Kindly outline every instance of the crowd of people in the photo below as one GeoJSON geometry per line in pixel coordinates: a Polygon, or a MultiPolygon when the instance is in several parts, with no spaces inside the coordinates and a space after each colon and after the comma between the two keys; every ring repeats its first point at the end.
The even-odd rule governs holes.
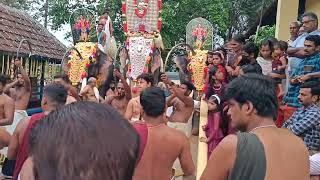
{"type": "MultiPolygon", "coordinates": [[[[133,93],[126,79],[118,70],[114,70],[113,75],[117,80],[114,87],[110,86],[103,98],[96,87],[98,77],[90,77],[86,86],[80,91],[72,86],[67,75],[56,76],[53,82],[44,87],[41,103],[42,112],[29,117],[26,112],[31,92],[30,80],[20,61],[16,59],[15,64],[18,73],[16,79],[8,84],[6,75],[0,75],[0,148],[7,148],[7,158],[2,169],[3,174],[18,179],[72,179],[153,180],[176,179],[172,168],[178,159],[185,179],[195,179],[195,165],[192,159],[189,141],[188,123],[195,109],[195,103],[190,95],[195,88],[191,82],[182,82],[178,85],[171,81],[165,73],[160,74],[161,83],[155,85],[153,76],[149,74],[141,74],[137,79],[137,92],[133,93]],[[171,107],[171,111],[166,110],[171,107]]],[[[291,23],[290,28],[291,37],[287,42],[268,37],[259,47],[240,35],[235,36],[227,42],[225,47],[209,51],[203,80],[205,84],[202,95],[208,106],[208,123],[201,128],[207,136],[199,140],[208,144],[208,163],[202,175],[201,180],[240,179],[252,180],[265,179],[286,179],[307,180],[313,175],[320,175],[320,109],[318,105],[320,94],[320,33],[318,29],[318,17],[313,13],[307,13],[302,16],[302,25],[298,22],[291,23]]],[[[101,20],[100,26],[107,23],[101,20]]]]}

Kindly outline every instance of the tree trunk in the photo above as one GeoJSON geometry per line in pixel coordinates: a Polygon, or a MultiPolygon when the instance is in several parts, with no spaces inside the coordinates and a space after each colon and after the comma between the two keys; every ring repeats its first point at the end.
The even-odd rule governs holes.
{"type": "Polygon", "coordinates": [[[49,3],[48,5],[49,1],[48,3],[49,0],[45,0],[44,9],[44,27],[47,28],[48,22],[48,17],[49,3]]]}

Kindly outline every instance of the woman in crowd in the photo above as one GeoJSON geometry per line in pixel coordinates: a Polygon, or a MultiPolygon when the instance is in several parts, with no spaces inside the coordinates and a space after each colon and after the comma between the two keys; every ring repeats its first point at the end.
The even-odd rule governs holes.
{"type": "Polygon", "coordinates": [[[237,68],[238,67],[238,63],[241,59],[242,54],[243,46],[245,43],[245,37],[242,35],[235,35],[228,43],[228,45],[229,51],[227,55],[226,65],[226,69],[228,73],[229,77],[229,80],[231,80],[236,77],[238,76],[239,72],[237,68]]]}

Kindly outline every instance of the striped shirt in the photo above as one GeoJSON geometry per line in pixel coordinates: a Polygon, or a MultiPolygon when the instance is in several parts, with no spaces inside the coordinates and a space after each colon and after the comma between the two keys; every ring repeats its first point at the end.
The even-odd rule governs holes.
{"type": "MultiPolygon", "coordinates": [[[[320,72],[320,53],[306,58],[301,62],[298,67],[294,72],[291,77],[295,77],[309,74],[310,73],[320,72]]],[[[298,97],[300,89],[300,84],[294,84],[296,85],[291,85],[288,89],[288,91],[285,97],[284,98],[284,104],[285,102],[288,106],[295,107],[301,107],[301,105],[298,99],[298,97]]],[[[317,79],[311,79],[309,80],[319,81],[319,78],[315,78],[317,79]]]]}

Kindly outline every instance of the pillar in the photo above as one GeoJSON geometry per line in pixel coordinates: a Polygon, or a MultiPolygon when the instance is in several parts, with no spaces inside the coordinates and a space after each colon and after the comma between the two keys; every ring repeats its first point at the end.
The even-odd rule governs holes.
{"type": "MultiPolygon", "coordinates": [[[[297,20],[299,3],[299,0],[278,0],[277,12],[276,25],[276,30],[275,37],[278,39],[283,40],[285,41],[289,39],[290,35],[289,28],[289,24],[292,22],[297,20]]],[[[314,0],[317,1],[319,0],[314,0]]]]}
{"type": "MultiPolygon", "coordinates": [[[[313,12],[317,14],[319,20],[320,18],[320,1],[318,0],[307,0],[306,3],[306,7],[305,12],[313,12]]],[[[319,29],[320,27],[320,22],[319,24],[319,29]]]]}

